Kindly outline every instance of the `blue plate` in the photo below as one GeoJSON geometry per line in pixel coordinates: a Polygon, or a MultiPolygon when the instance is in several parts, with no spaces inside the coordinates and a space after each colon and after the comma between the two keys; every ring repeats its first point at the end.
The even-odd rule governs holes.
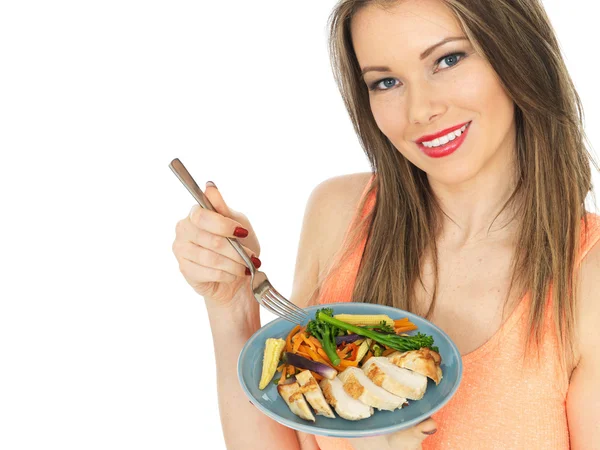
{"type": "Polygon", "coordinates": [[[242,350],[238,360],[238,376],[242,387],[251,402],[265,414],[285,426],[311,434],[349,438],[387,434],[413,426],[426,419],[445,405],[456,392],[462,377],[462,362],[460,354],[456,346],[442,330],[430,322],[414,314],[395,308],[379,305],[363,303],[334,303],[310,307],[305,309],[311,319],[320,307],[332,307],[335,314],[347,313],[352,314],[386,314],[393,319],[407,318],[418,327],[417,331],[434,336],[435,345],[439,347],[442,363],[443,378],[439,385],[428,379],[427,391],[422,399],[417,401],[409,401],[409,405],[394,411],[376,411],[370,418],[357,421],[348,421],[337,416],[333,419],[315,414],[316,422],[305,421],[291,412],[284,400],[278,395],[277,386],[271,382],[262,392],[258,387],[261,376],[264,347],[267,338],[285,338],[294,325],[282,319],[276,319],[258,330],[248,341],[242,350]]]}

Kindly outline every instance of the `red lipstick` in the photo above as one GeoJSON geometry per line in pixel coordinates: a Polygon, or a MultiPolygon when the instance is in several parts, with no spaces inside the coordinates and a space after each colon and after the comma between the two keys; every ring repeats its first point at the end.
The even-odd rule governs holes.
{"type": "Polygon", "coordinates": [[[415,141],[417,144],[420,150],[428,156],[434,158],[438,158],[450,155],[456,151],[464,141],[469,130],[471,122],[466,122],[438,132],[435,134],[422,136],[415,141]],[[457,130],[466,125],[467,125],[465,129],[460,136],[456,137],[454,140],[450,141],[445,144],[434,147],[426,147],[422,142],[428,142],[446,135],[453,131],[457,130]]]}

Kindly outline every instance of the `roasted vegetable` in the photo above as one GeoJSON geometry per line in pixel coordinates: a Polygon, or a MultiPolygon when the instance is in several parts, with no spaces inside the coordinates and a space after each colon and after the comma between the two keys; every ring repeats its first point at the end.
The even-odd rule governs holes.
{"type": "Polygon", "coordinates": [[[357,356],[356,360],[361,361],[368,351],[372,341],[371,339],[365,339],[365,340],[361,345],[359,348],[357,356]]]}
{"type": "Polygon", "coordinates": [[[322,308],[317,311],[313,320],[309,321],[306,328],[309,333],[319,340],[324,350],[332,365],[337,366],[340,364],[340,358],[337,354],[336,336],[344,334],[342,330],[330,322],[323,321],[323,320],[319,318],[324,316],[335,321],[332,317],[334,311],[330,308],[322,308]]]}
{"type": "Polygon", "coordinates": [[[406,351],[415,350],[426,347],[434,351],[439,353],[439,349],[434,346],[434,340],[432,336],[426,335],[419,333],[413,336],[403,336],[392,334],[381,333],[368,329],[346,323],[334,318],[329,314],[323,313],[322,310],[318,310],[315,319],[319,323],[324,322],[340,329],[350,331],[372,339],[376,342],[402,352],[406,351]]]}
{"type": "Polygon", "coordinates": [[[381,321],[380,324],[376,325],[369,325],[361,326],[361,328],[365,328],[374,330],[381,333],[394,334],[396,334],[394,328],[383,321],[381,321]]]}
{"type": "Polygon", "coordinates": [[[285,346],[286,342],[282,339],[268,338],[265,343],[265,348],[263,358],[263,364],[261,377],[259,385],[259,389],[264,389],[272,379],[276,371],[281,354],[285,346]]]}
{"type": "Polygon", "coordinates": [[[374,325],[379,326],[383,321],[387,326],[394,327],[394,320],[388,316],[383,314],[377,315],[369,315],[347,314],[337,314],[333,316],[333,317],[343,322],[354,325],[362,325],[369,326],[374,325]]]}
{"type": "Polygon", "coordinates": [[[350,343],[363,338],[363,337],[357,334],[353,333],[352,334],[337,336],[335,339],[336,345],[339,345],[345,342],[346,343],[350,343]]]}
{"type": "Polygon", "coordinates": [[[373,344],[372,348],[373,354],[376,357],[382,356],[384,349],[383,347],[377,344],[373,344]]]}
{"type": "Polygon", "coordinates": [[[282,358],[284,363],[295,367],[301,369],[306,369],[314,372],[324,377],[329,379],[333,379],[337,375],[337,371],[331,367],[321,363],[314,361],[312,361],[299,355],[294,354],[289,352],[284,352],[282,358]]]}

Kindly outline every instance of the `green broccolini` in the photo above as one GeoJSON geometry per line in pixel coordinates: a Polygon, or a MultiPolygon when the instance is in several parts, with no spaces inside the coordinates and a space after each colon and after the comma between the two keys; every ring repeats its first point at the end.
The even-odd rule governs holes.
{"type": "MultiPolygon", "coordinates": [[[[436,352],[439,352],[438,347],[434,346],[434,340],[432,336],[426,335],[419,332],[413,336],[404,336],[393,334],[378,332],[374,330],[345,323],[332,317],[332,310],[328,308],[317,310],[315,316],[315,320],[308,323],[314,322],[324,329],[323,323],[341,330],[350,331],[365,337],[369,338],[378,343],[398,351],[404,352],[414,350],[426,347],[436,352]],[[328,313],[323,311],[329,310],[328,313]]],[[[335,334],[333,340],[334,352],[335,350],[335,334]]],[[[322,342],[324,349],[326,345],[322,342]]]]}
{"type": "Polygon", "coordinates": [[[320,341],[323,349],[334,366],[338,366],[340,363],[340,358],[337,353],[336,336],[344,334],[343,330],[339,328],[334,324],[328,322],[322,319],[324,317],[343,323],[332,318],[333,313],[333,309],[329,308],[322,308],[317,311],[314,319],[308,322],[306,330],[309,333],[320,341]]]}

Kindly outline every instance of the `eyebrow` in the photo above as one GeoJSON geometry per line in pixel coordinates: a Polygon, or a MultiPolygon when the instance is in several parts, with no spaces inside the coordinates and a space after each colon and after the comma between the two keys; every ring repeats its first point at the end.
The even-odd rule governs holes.
{"type": "MultiPolygon", "coordinates": [[[[420,60],[422,60],[429,56],[436,48],[449,42],[460,40],[468,40],[468,38],[464,36],[458,37],[450,37],[446,38],[431,46],[425,50],[420,54],[420,60]]],[[[365,74],[370,71],[388,72],[392,70],[387,66],[365,66],[361,71],[361,77],[364,77],[365,74]]]]}

